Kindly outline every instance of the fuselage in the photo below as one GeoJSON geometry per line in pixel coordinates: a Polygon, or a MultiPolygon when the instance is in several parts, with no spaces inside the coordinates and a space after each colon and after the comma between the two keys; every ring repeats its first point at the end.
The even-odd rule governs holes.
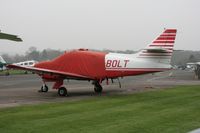
{"type": "Polygon", "coordinates": [[[137,54],[126,54],[108,53],[92,51],[84,50],[73,50],[75,51],[66,52],[62,55],[50,61],[41,62],[36,64],[35,65],[34,67],[42,68],[59,71],[73,73],[86,76],[91,78],[92,79],[100,79],[111,78],[128,76],[135,75],[143,74],[153,72],[157,72],[165,70],[170,68],[170,67],[167,63],[166,65],[161,62],[157,62],[153,63],[151,59],[146,59],[137,58],[137,54]]]}
{"type": "Polygon", "coordinates": [[[50,61],[41,62],[36,64],[32,67],[15,65],[14,64],[8,65],[9,68],[25,70],[31,71],[37,73],[42,78],[43,82],[40,92],[48,92],[48,87],[45,82],[54,82],[53,89],[58,89],[58,94],[61,96],[67,96],[67,89],[63,86],[63,82],[65,79],[82,80],[86,80],[91,81],[94,86],[94,91],[97,93],[101,93],[103,89],[101,85],[102,81],[106,80],[108,85],[110,79],[127,76],[131,76],[149,73],[158,72],[171,69],[171,65],[170,65],[177,29],[165,29],[153,42],[149,44],[144,48],[138,51],[137,53],[133,54],[106,53],[104,52],[89,51],[86,49],[82,49],[66,52],[62,55],[50,61]]]}

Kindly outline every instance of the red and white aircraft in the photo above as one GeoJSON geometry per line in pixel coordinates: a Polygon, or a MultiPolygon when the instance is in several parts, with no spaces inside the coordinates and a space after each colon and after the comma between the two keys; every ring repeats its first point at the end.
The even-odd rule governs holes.
{"type": "Polygon", "coordinates": [[[84,80],[93,81],[94,87],[95,92],[99,93],[102,92],[102,88],[101,84],[103,80],[113,79],[118,77],[131,76],[149,73],[159,72],[171,69],[171,65],[170,64],[173,51],[174,44],[177,30],[175,29],[165,29],[164,32],[145,48],[134,54],[129,54],[109,53],[90,51],[86,49],[82,49],[66,52],[62,55],[50,61],[48,61],[37,63],[32,67],[24,66],[13,65],[8,65],[9,68],[17,69],[21,69],[31,71],[36,73],[43,79],[43,84],[41,88],[41,92],[47,92],[48,88],[45,82],[55,82],[52,89],[58,89],[58,93],[61,97],[67,95],[67,89],[63,85],[63,80],[67,79],[84,80]]]}

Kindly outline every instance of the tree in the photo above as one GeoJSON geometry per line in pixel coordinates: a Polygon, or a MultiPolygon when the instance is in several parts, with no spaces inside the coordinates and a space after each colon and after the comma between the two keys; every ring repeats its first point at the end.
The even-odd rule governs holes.
{"type": "Polygon", "coordinates": [[[191,54],[188,59],[188,62],[197,62],[197,61],[194,55],[192,54],[191,54]]]}
{"type": "Polygon", "coordinates": [[[40,56],[40,52],[38,51],[36,47],[30,47],[28,51],[27,53],[26,51],[26,56],[27,60],[34,60],[38,61],[40,56]]]}
{"type": "Polygon", "coordinates": [[[48,60],[48,56],[47,51],[45,48],[41,53],[41,57],[40,60],[48,60]]]}

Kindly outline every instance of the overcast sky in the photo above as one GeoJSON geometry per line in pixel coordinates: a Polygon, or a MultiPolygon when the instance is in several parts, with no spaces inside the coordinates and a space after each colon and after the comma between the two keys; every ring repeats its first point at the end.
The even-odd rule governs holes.
{"type": "Polygon", "coordinates": [[[175,49],[194,50],[200,50],[200,0],[0,0],[0,28],[2,32],[10,33],[18,35],[25,41],[21,42],[15,42],[3,40],[0,40],[0,53],[16,53],[20,54],[25,52],[30,46],[34,46],[41,50],[47,48],[66,50],[64,49],[75,49],[80,48],[99,49],[126,50],[138,50],[144,47],[149,43],[166,28],[178,28],[178,35],[176,40],[175,49]]]}

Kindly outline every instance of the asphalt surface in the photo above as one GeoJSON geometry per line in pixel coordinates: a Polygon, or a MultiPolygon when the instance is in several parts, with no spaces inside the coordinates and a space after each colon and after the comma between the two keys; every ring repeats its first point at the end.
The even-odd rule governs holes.
{"type": "Polygon", "coordinates": [[[112,95],[132,93],[149,90],[152,90],[168,88],[179,85],[200,85],[200,81],[194,78],[194,74],[192,71],[178,70],[169,71],[160,73],[144,75],[139,76],[127,77],[122,79],[120,78],[121,83],[123,88],[120,88],[117,80],[116,79],[112,85],[111,81],[109,85],[103,84],[104,89],[101,95],[94,93],[93,86],[90,82],[84,81],[65,81],[65,85],[68,91],[68,96],[64,97],[60,97],[57,93],[57,90],[51,89],[53,83],[48,83],[49,88],[49,92],[45,93],[39,93],[38,91],[42,84],[41,80],[39,76],[33,74],[25,75],[20,75],[0,76],[0,108],[6,107],[19,106],[17,105],[31,104],[55,102],[69,101],[74,100],[78,100],[91,97],[112,95]]]}

